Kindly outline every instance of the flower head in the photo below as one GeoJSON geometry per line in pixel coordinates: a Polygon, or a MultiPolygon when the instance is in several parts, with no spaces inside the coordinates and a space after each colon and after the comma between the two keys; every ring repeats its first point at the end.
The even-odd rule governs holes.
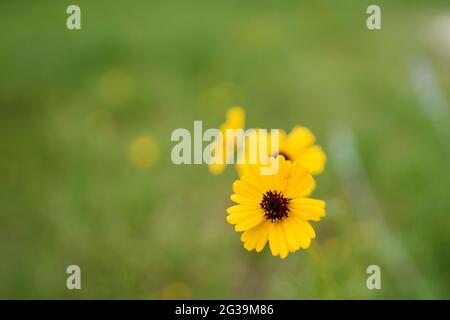
{"type": "Polygon", "coordinates": [[[222,173],[229,159],[227,158],[234,156],[233,154],[226,154],[226,150],[227,144],[232,143],[236,146],[237,145],[236,141],[232,142],[226,140],[226,129],[243,129],[245,122],[245,111],[240,107],[236,106],[230,108],[227,112],[226,119],[225,123],[222,124],[220,128],[223,138],[219,143],[214,149],[217,153],[216,152],[216,157],[223,157],[218,159],[213,163],[209,165],[210,172],[216,175],[222,173]]]}
{"type": "Polygon", "coordinates": [[[137,168],[142,170],[146,170],[150,168],[155,165],[158,161],[160,157],[160,147],[157,140],[151,135],[147,134],[142,134],[135,137],[130,144],[129,149],[129,158],[132,164],[137,168]]]}
{"type": "Polygon", "coordinates": [[[310,171],[311,174],[315,175],[321,173],[325,167],[326,156],[321,147],[315,144],[315,137],[309,129],[299,126],[295,126],[288,135],[284,130],[279,130],[279,137],[278,150],[271,151],[271,139],[274,139],[275,137],[272,131],[267,135],[267,143],[261,143],[261,130],[256,129],[253,134],[248,137],[245,145],[245,149],[240,153],[241,161],[238,162],[237,169],[240,175],[243,175],[249,162],[249,149],[252,143],[256,143],[258,151],[261,148],[266,148],[267,159],[279,155],[283,155],[285,159],[294,162],[299,162],[310,171]]]}
{"type": "Polygon", "coordinates": [[[255,250],[260,253],[268,242],[273,255],[284,259],[288,254],[296,251],[301,248],[306,249],[310,246],[311,239],[315,238],[315,232],[309,221],[318,221],[325,216],[325,202],[307,197],[313,188],[315,183],[313,178],[307,169],[298,162],[291,162],[281,155],[276,159],[272,157],[269,161],[279,161],[279,171],[273,175],[261,175],[258,164],[254,165],[249,165],[240,179],[234,182],[233,187],[234,194],[230,198],[237,204],[227,209],[228,214],[227,221],[234,225],[237,232],[243,232],[241,238],[247,251],[255,250]]]}

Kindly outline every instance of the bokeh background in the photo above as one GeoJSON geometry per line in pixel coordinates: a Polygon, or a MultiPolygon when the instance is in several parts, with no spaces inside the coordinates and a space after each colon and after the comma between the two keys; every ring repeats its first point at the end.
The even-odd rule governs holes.
{"type": "Polygon", "coordinates": [[[450,171],[449,110],[450,92],[450,5],[449,1],[375,1],[382,9],[382,30],[369,31],[366,27],[368,1],[203,1],[1,1],[0,13],[0,298],[121,298],[154,299],[193,298],[338,299],[450,298],[450,171]],[[247,127],[280,128],[287,130],[298,124],[309,127],[329,156],[325,172],[319,176],[314,196],[327,200],[328,216],[315,226],[318,235],[309,250],[297,252],[281,262],[266,250],[262,254],[248,253],[225,218],[236,170],[231,166],[220,176],[212,176],[205,165],[176,166],[170,161],[171,133],[175,128],[192,128],[194,120],[203,120],[205,127],[217,127],[223,122],[228,106],[243,105],[247,114],[247,127]],[[66,288],[66,267],[74,263],[82,267],[82,289],[70,291],[66,288]],[[72,3],[81,6],[82,30],[66,30],[66,7],[72,3]],[[366,268],[373,264],[381,266],[382,290],[368,290],[366,268]]]}

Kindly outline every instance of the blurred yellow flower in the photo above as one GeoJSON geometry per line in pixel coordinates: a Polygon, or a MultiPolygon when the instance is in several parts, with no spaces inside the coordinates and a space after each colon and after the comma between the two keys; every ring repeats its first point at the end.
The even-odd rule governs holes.
{"type": "MultiPolygon", "coordinates": [[[[260,165],[249,165],[243,176],[232,185],[234,193],[230,199],[238,204],[227,209],[228,214],[227,221],[234,225],[237,232],[243,232],[241,238],[247,251],[255,250],[259,252],[263,250],[268,241],[272,255],[278,256],[282,259],[286,258],[288,254],[296,251],[301,248],[306,249],[310,246],[311,239],[315,238],[315,232],[309,221],[318,221],[325,216],[325,202],[307,197],[314,186],[314,180],[309,171],[298,162],[292,162],[279,155],[279,171],[274,175],[260,175],[260,165]]],[[[278,160],[271,157],[270,161],[278,160]]]]}
{"type": "MultiPolygon", "coordinates": [[[[219,157],[215,162],[209,165],[210,172],[216,175],[222,173],[225,168],[226,164],[230,158],[234,156],[234,154],[226,154],[226,148],[227,144],[232,142],[227,141],[226,136],[226,129],[243,129],[245,124],[245,111],[240,107],[236,106],[231,108],[227,111],[226,120],[224,124],[220,128],[221,133],[223,138],[220,145],[216,145],[214,150],[219,152],[216,153],[216,157],[219,157]],[[223,157],[220,159],[220,154],[223,157]]],[[[234,145],[237,146],[237,141],[234,141],[234,145]]]]}
{"type": "Polygon", "coordinates": [[[127,72],[123,70],[119,69],[111,69],[102,74],[98,82],[97,89],[99,97],[104,104],[111,106],[118,106],[128,101],[128,100],[132,93],[133,89],[133,83],[131,78],[127,72]]]}
{"type": "Polygon", "coordinates": [[[271,140],[273,137],[271,130],[267,135],[267,142],[264,146],[260,141],[260,130],[256,128],[255,132],[246,139],[245,150],[239,155],[240,159],[239,163],[244,163],[237,165],[238,174],[243,175],[248,165],[249,153],[249,149],[252,143],[256,143],[258,152],[261,147],[266,147],[267,149],[266,153],[268,158],[272,156],[283,155],[285,159],[294,162],[299,162],[310,171],[311,174],[315,175],[321,173],[324,169],[326,158],[326,156],[321,147],[315,144],[315,138],[312,132],[307,128],[299,126],[295,126],[287,136],[285,130],[279,130],[279,150],[274,152],[271,155],[271,140]]]}
{"type": "Polygon", "coordinates": [[[160,149],[159,145],[157,141],[153,136],[146,134],[142,134],[135,137],[131,142],[129,148],[129,158],[132,164],[139,169],[143,170],[148,169],[155,165],[158,161],[160,157],[160,149]]]}

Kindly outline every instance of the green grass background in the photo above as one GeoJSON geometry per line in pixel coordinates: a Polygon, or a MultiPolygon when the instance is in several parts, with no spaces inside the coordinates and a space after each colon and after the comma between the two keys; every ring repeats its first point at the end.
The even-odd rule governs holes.
{"type": "Polygon", "coordinates": [[[369,1],[68,1],[0,2],[0,298],[131,298],[144,299],[167,298],[363,299],[450,298],[450,193],[448,109],[450,98],[450,54],[428,29],[439,16],[450,16],[449,1],[376,1],[382,10],[382,31],[369,31],[365,26],[369,1]],[[248,253],[225,218],[235,172],[231,166],[220,176],[210,176],[206,166],[174,166],[170,160],[170,133],[176,128],[192,128],[194,120],[203,120],[205,127],[217,127],[223,121],[226,109],[234,104],[245,107],[248,127],[291,129],[297,123],[310,127],[329,156],[325,172],[318,177],[314,196],[327,200],[328,217],[314,225],[318,236],[308,251],[300,251],[281,261],[266,250],[262,254],[248,253]],[[357,150],[366,175],[355,174],[356,180],[372,187],[370,194],[376,202],[361,199],[368,195],[340,176],[332,150],[336,128],[350,128],[354,134],[357,150]],[[411,80],[410,67],[423,58],[430,63],[445,99],[447,111],[434,122],[427,116],[411,80]],[[161,148],[159,161],[147,170],[140,170],[129,161],[129,144],[141,133],[153,136],[161,148]],[[120,70],[128,76],[129,93],[118,103],[108,103],[105,94],[120,94],[121,86],[102,88],[101,79],[110,70],[120,70]],[[81,5],[82,29],[76,32],[65,29],[66,9],[69,4],[81,5]],[[82,267],[82,290],[67,291],[65,270],[70,263],[82,267]],[[381,266],[382,290],[366,289],[366,267],[372,264],[381,266]]]}

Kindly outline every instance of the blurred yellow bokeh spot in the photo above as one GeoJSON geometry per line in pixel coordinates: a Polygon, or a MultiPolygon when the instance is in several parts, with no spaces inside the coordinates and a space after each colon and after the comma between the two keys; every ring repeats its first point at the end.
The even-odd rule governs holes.
{"type": "Polygon", "coordinates": [[[161,294],[161,298],[164,300],[187,300],[192,299],[192,291],[189,287],[189,286],[182,282],[176,281],[178,282],[173,282],[166,286],[163,290],[161,294]]]}
{"type": "Polygon", "coordinates": [[[112,106],[118,106],[128,101],[133,91],[133,83],[131,78],[128,73],[124,70],[118,69],[111,69],[102,74],[99,79],[97,87],[100,100],[107,105],[112,106]]]}
{"type": "MultiPolygon", "coordinates": [[[[226,164],[234,154],[230,155],[226,155],[226,148],[228,143],[226,139],[226,130],[231,129],[243,129],[245,125],[245,113],[244,109],[238,106],[235,106],[228,109],[226,116],[226,121],[221,125],[220,129],[223,136],[224,137],[222,145],[217,145],[216,148],[221,149],[220,153],[223,156],[218,156],[217,163],[213,163],[209,165],[209,171],[215,175],[222,173],[226,166],[226,164]]],[[[233,145],[236,146],[237,140],[233,141],[233,145]]]]}
{"type": "Polygon", "coordinates": [[[152,136],[148,134],[142,134],[135,137],[131,142],[129,148],[129,158],[131,162],[135,167],[139,169],[144,170],[148,169],[152,167],[159,161],[161,152],[160,147],[156,139],[152,136]]]}

